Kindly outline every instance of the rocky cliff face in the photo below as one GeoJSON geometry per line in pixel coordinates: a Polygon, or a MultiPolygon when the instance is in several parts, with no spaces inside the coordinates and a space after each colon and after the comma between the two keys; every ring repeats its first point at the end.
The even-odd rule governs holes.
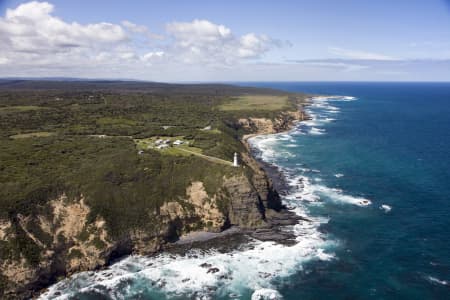
{"type": "Polygon", "coordinates": [[[250,117],[246,118],[242,118],[238,120],[239,125],[251,134],[244,136],[244,140],[250,136],[257,134],[271,134],[280,132],[288,130],[298,121],[304,120],[306,116],[304,115],[303,111],[300,110],[296,111],[288,111],[280,113],[277,117],[273,119],[263,118],[256,118],[250,117]]]}
{"type": "Polygon", "coordinates": [[[34,215],[18,215],[13,217],[12,221],[0,220],[3,225],[1,229],[2,243],[9,244],[10,253],[3,253],[0,261],[5,297],[10,298],[19,298],[29,296],[33,290],[46,286],[47,282],[52,281],[58,276],[64,275],[88,269],[94,269],[106,263],[114,245],[106,230],[104,220],[99,217],[92,222],[88,222],[89,207],[85,205],[83,197],[74,201],[67,198],[64,193],[58,198],[48,202],[45,208],[41,206],[40,211],[48,213],[38,213],[34,215]],[[22,245],[27,245],[25,249],[13,249],[22,245]],[[29,243],[23,243],[24,238],[29,243]]]}
{"type": "Polygon", "coordinates": [[[113,258],[131,253],[148,254],[158,251],[166,244],[176,240],[180,236],[191,231],[200,230],[218,232],[232,225],[247,229],[259,228],[265,224],[265,211],[276,205],[280,201],[267,178],[254,160],[246,154],[243,161],[256,172],[249,178],[245,173],[228,178],[224,177],[222,187],[213,195],[208,195],[201,181],[192,182],[186,189],[186,198],[164,203],[152,217],[158,219],[154,230],[135,229],[118,238],[109,235],[105,221],[99,216],[92,220],[90,214],[90,209],[85,203],[84,198],[70,199],[64,194],[50,201],[40,209],[41,213],[26,216],[22,215],[15,216],[12,221],[0,219],[0,235],[3,243],[10,243],[12,248],[19,238],[27,239],[33,246],[37,260],[32,263],[21,251],[13,252],[18,255],[2,254],[0,261],[4,298],[23,298],[32,296],[34,292],[41,290],[58,279],[76,272],[96,269],[106,265],[113,258]]]}

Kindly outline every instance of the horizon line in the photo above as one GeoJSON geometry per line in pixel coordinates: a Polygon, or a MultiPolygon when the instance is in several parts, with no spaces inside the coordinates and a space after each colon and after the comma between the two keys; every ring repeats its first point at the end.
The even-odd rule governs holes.
{"type": "Polygon", "coordinates": [[[105,78],[73,77],[67,76],[57,77],[17,77],[13,76],[11,77],[0,77],[0,80],[15,80],[32,81],[36,80],[45,81],[86,81],[84,82],[91,81],[91,82],[98,81],[108,81],[112,82],[116,81],[125,82],[158,83],[181,84],[207,84],[211,83],[215,84],[252,83],[325,83],[396,83],[450,83],[450,80],[393,80],[389,81],[377,80],[297,80],[249,80],[215,80],[209,81],[205,80],[187,81],[161,81],[141,79],[123,78],[105,78]]]}

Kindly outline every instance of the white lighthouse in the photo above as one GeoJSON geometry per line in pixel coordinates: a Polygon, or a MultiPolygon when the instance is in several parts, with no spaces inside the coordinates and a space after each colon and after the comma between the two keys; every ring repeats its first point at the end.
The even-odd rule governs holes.
{"type": "Polygon", "coordinates": [[[239,166],[238,163],[238,155],[235,151],[234,155],[233,164],[234,167],[238,167],[239,166]]]}

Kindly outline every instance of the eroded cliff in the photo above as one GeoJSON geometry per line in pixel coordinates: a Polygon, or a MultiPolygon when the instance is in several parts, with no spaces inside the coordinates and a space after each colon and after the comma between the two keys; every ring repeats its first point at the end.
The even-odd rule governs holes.
{"type": "Polygon", "coordinates": [[[150,254],[160,250],[165,245],[177,240],[180,236],[193,231],[206,231],[219,232],[234,225],[247,230],[263,227],[266,223],[265,211],[279,206],[279,198],[262,170],[248,154],[243,153],[243,163],[253,171],[229,177],[224,177],[222,186],[213,194],[207,194],[203,181],[193,181],[186,188],[185,197],[166,202],[148,218],[153,224],[152,229],[135,228],[117,237],[108,233],[108,225],[100,215],[92,217],[90,208],[83,197],[70,198],[64,193],[49,201],[34,214],[13,216],[12,220],[0,220],[0,235],[4,244],[8,245],[9,253],[2,253],[1,264],[1,274],[4,284],[4,298],[23,298],[28,297],[62,277],[81,271],[97,269],[108,264],[112,259],[131,253],[150,254]],[[30,260],[30,254],[16,248],[22,244],[31,245],[33,249],[24,249],[33,253],[30,260]],[[27,239],[27,243],[20,242],[27,239]]]}

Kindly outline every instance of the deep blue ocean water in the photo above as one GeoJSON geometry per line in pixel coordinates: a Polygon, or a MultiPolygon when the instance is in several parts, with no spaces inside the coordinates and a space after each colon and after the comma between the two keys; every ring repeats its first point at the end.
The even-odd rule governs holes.
{"type": "Polygon", "coordinates": [[[246,85],[270,87],[289,91],[349,97],[315,98],[307,109],[313,120],[300,124],[289,133],[259,137],[252,140],[252,144],[259,149],[261,158],[278,166],[286,175],[292,190],[284,199],[285,203],[299,214],[308,217],[313,222],[304,222],[293,228],[298,237],[298,244],[293,247],[277,246],[270,243],[256,243],[248,250],[227,254],[211,251],[194,253],[185,257],[129,257],[105,270],[94,274],[82,273],[54,286],[45,298],[56,298],[57,292],[70,299],[204,299],[285,299],[450,299],[450,83],[239,83],[246,85]],[[216,274],[207,273],[200,265],[206,261],[221,270],[216,274]]]}
{"type": "MultiPolygon", "coordinates": [[[[253,85],[270,87],[291,91],[330,95],[346,95],[356,97],[356,101],[329,102],[340,110],[334,115],[335,120],[317,128],[325,129],[321,135],[298,135],[294,141],[300,146],[292,149],[297,157],[277,160],[284,167],[294,167],[298,161],[321,172],[313,176],[321,178],[323,185],[339,188],[353,195],[361,195],[371,200],[373,204],[366,208],[338,204],[330,202],[313,210],[313,214],[328,215],[330,220],[322,229],[343,243],[336,251],[336,259],[326,263],[312,263],[302,272],[292,277],[282,291],[286,299],[396,299],[450,299],[450,83],[262,83],[253,85]],[[391,205],[392,209],[388,214],[379,208],[383,204],[391,205]],[[345,175],[336,179],[335,174],[345,175]]],[[[324,111],[319,108],[311,108],[313,112],[324,111]]],[[[283,147],[286,143],[281,142],[276,146],[283,147]]]]}

